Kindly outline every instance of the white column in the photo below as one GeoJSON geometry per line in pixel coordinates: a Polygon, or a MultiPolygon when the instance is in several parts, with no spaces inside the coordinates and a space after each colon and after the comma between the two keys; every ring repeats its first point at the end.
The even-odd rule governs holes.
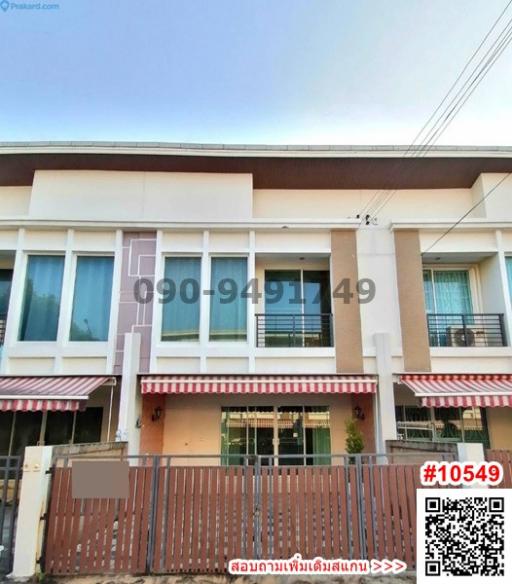
{"type": "Polygon", "coordinates": [[[140,430],[137,426],[137,420],[141,413],[141,399],[137,385],[137,375],[139,371],[141,338],[140,333],[126,333],[124,336],[124,345],[119,415],[118,428],[116,434],[116,441],[123,441],[128,443],[127,455],[137,455],[139,452],[140,436],[140,430]]]}
{"type": "Polygon", "coordinates": [[[376,350],[376,358],[378,379],[379,385],[376,397],[377,408],[376,429],[376,450],[379,452],[385,452],[386,440],[397,440],[393,376],[393,371],[391,351],[391,336],[387,333],[374,333],[374,339],[376,350]]]}
{"type": "Polygon", "coordinates": [[[210,305],[211,295],[202,294],[202,291],[210,289],[211,281],[210,255],[209,250],[209,231],[205,230],[203,233],[201,270],[200,295],[200,373],[207,373],[207,350],[209,342],[210,316],[210,305]]]}
{"type": "Polygon", "coordinates": [[[51,466],[52,454],[52,446],[39,447],[26,447],[24,459],[23,471],[17,521],[13,570],[9,577],[14,578],[32,578],[36,572],[36,561],[40,556],[43,537],[44,525],[41,519],[46,510],[50,475],[46,473],[51,466]]]}
{"type": "MultiPolygon", "coordinates": [[[[255,321],[256,305],[252,298],[247,298],[247,329],[249,353],[248,366],[248,373],[255,373],[255,362],[256,330],[255,321]]],[[[248,276],[248,282],[253,282],[253,286],[256,286],[255,246],[255,233],[253,229],[249,234],[248,276]]],[[[259,282],[257,286],[259,288],[259,282]]]]}

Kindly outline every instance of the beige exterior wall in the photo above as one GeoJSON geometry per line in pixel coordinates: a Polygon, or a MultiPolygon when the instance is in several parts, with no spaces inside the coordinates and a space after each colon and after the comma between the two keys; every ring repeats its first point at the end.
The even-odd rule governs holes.
{"type": "Polygon", "coordinates": [[[486,408],[488,428],[490,443],[490,447],[493,449],[501,449],[512,450],[512,408],[504,407],[496,407],[492,408],[486,408]]]}
{"type": "Polygon", "coordinates": [[[404,364],[404,371],[430,371],[431,367],[430,360],[430,352],[427,327],[423,285],[422,264],[418,231],[411,230],[395,232],[395,242],[398,288],[404,364]]]}
{"type": "Polygon", "coordinates": [[[87,405],[89,407],[103,407],[101,439],[102,442],[115,440],[115,436],[118,424],[119,406],[120,388],[115,385],[112,396],[112,407],[110,427],[110,433],[109,430],[109,418],[111,391],[110,387],[101,387],[93,393],[88,400],[87,405]]]}
{"type": "Polygon", "coordinates": [[[249,220],[252,214],[252,176],[247,174],[134,172],[68,170],[70,171],[35,171],[29,213],[30,218],[57,220],[150,221],[220,221],[249,220]]]}
{"type": "MultiPolygon", "coordinates": [[[[334,332],[336,355],[336,368],[338,373],[363,373],[363,361],[360,307],[356,293],[347,304],[343,298],[332,298],[332,305],[334,317],[334,332]]],[[[356,232],[352,230],[333,230],[331,234],[331,283],[333,293],[342,280],[347,280],[350,286],[350,291],[355,292],[358,275],[356,232]]]]}
{"type": "MultiPolygon", "coordinates": [[[[326,405],[330,407],[331,438],[331,453],[336,454],[345,453],[345,421],[352,416],[351,396],[326,396],[322,397],[306,395],[300,396],[240,396],[235,398],[231,396],[191,396],[168,396],[166,401],[165,422],[163,449],[163,454],[194,455],[221,455],[221,407],[251,405],[326,405]]],[[[219,462],[213,459],[209,462],[219,462]]],[[[199,461],[204,464],[205,460],[199,461]]]]}

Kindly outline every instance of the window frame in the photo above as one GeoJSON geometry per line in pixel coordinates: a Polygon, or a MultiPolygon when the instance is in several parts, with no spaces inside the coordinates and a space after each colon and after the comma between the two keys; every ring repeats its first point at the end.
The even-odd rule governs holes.
{"type": "MultiPolygon", "coordinates": [[[[17,326],[16,343],[26,346],[32,343],[40,345],[46,343],[53,345],[57,344],[60,340],[61,329],[66,313],[65,301],[64,294],[66,286],[65,286],[67,255],[65,250],[59,251],[43,251],[39,250],[35,251],[25,250],[23,253],[23,265],[21,283],[22,285],[17,326]],[[25,305],[25,296],[29,263],[30,257],[61,257],[63,260],[62,283],[60,292],[59,309],[57,323],[57,331],[55,340],[25,340],[20,338],[25,305]]],[[[13,290],[11,287],[11,299],[13,290]]]]}
{"type": "Polygon", "coordinates": [[[198,331],[198,338],[195,340],[182,341],[176,340],[165,340],[162,338],[164,321],[164,311],[165,303],[159,301],[159,295],[157,290],[155,289],[154,301],[156,306],[161,305],[159,317],[160,322],[156,322],[153,318],[153,326],[157,327],[156,333],[157,343],[164,347],[174,346],[179,347],[193,346],[196,347],[200,345],[201,341],[202,311],[202,300],[203,292],[202,288],[203,268],[203,256],[199,253],[195,252],[189,253],[171,253],[162,253],[161,279],[165,279],[166,267],[167,259],[195,259],[199,260],[200,273],[199,286],[199,297],[197,302],[199,322],[198,331]]]}
{"type": "Polygon", "coordinates": [[[286,459],[283,459],[280,463],[279,446],[279,422],[278,417],[280,408],[301,408],[302,420],[304,420],[306,412],[306,408],[322,408],[328,413],[329,421],[330,450],[329,454],[321,453],[312,453],[308,455],[307,450],[306,428],[302,423],[302,442],[303,450],[302,454],[290,455],[290,460],[301,458],[303,459],[303,466],[307,466],[307,460],[315,460],[310,457],[325,458],[330,458],[332,454],[332,429],[331,404],[282,404],[278,405],[264,404],[257,405],[231,405],[221,406],[221,461],[226,457],[227,465],[230,465],[230,458],[236,457],[245,458],[260,456],[264,462],[266,458],[272,458],[272,464],[268,466],[287,466],[286,459]],[[248,452],[249,442],[249,425],[246,425],[246,453],[227,458],[227,453],[222,453],[222,426],[223,422],[222,417],[223,413],[233,409],[242,410],[247,414],[262,408],[272,408],[273,416],[273,455],[257,455],[256,453],[248,452]]]}
{"type": "Polygon", "coordinates": [[[107,345],[113,337],[117,323],[113,323],[113,308],[116,297],[115,294],[116,284],[115,280],[116,276],[116,254],[113,252],[89,252],[73,251],[71,255],[71,267],[70,271],[71,279],[69,290],[69,301],[65,313],[65,322],[62,324],[65,326],[64,339],[64,344],[76,347],[81,345],[88,346],[92,343],[96,346],[107,345]],[[107,335],[107,339],[99,341],[71,340],[71,329],[73,314],[75,292],[78,262],[78,257],[107,257],[112,258],[112,274],[111,293],[109,315],[109,323],[107,335]]]}
{"type": "MultiPolygon", "coordinates": [[[[250,314],[249,298],[245,298],[246,306],[246,330],[244,339],[228,340],[216,340],[211,338],[211,312],[213,295],[206,295],[208,306],[206,339],[209,347],[213,347],[245,345],[249,344],[249,322],[250,314]]],[[[217,252],[208,254],[208,267],[209,289],[212,289],[212,271],[213,259],[245,259],[246,263],[246,280],[244,287],[248,284],[250,269],[249,263],[250,257],[247,253],[230,253],[217,252]]],[[[241,296],[242,290],[238,290],[238,298],[240,301],[244,300],[241,296]]],[[[216,290],[214,294],[219,294],[216,290]]]]}
{"type": "MultiPolygon", "coordinates": [[[[429,264],[422,264],[422,276],[424,271],[429,271],[431,274],[431,280],[433,285],[434,313],[435,315],[437,312],[437,303],[434,282],[434,272],[439,271],[466,271],[468,275],[469,290],[472,304],[473,313],[477,314],[482,312],[482,307],[480,289],[480,277],[478,267],[474,265],[466,264],[429,264]]],[[[423,288],[424,299],[425,297],[425,292],[423,288]]],[[[427,312],[425,303],[425,305],[426,314],[427,312]]]]}

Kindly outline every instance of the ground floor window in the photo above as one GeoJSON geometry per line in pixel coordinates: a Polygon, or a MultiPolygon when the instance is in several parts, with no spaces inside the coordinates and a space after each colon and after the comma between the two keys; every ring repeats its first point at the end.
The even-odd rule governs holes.
{"type": "Polygon", "coordinates": [[[300,465],[329,464],[331,449],[329,408],[325,406],[251,406],[247,407],[230,407],[222,408],[222,418],[221,435],[223,464],[242,465],[246,459],[253,464],[255,455],[262,456],[262,464],[300,465]]]}
{"type": "Polygon", "coordinates": [[[92,407],[80,412],[0,412],[0,455],[22,455],[26,446],[45,445],[74,444],[97,442],[101,441],[101,432],[103,413],[103,407],[92,407]]]}
{"type": "Polygon", "coordinates": [[[459,407],[443,408],[427,408],[415,406],[396,406],[397,429],[399,437],[405,440],[412,440],[446,442],[480,442],[489,447],[489,441],[485,408],[463,408],[459,407]]]}

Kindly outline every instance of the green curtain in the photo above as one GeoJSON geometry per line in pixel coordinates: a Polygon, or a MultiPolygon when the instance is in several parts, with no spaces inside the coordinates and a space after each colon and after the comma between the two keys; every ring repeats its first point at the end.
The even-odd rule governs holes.
{"type": "Polygon", "coordinates": [[[424,288],[425,302],[427,314],[435,312],[434,293],[432,278],[432,272],[429,270],[423,270],[423,282],[424,288]]]}
{"type": "Polygon", "coordinates": [[[507,273],[508,279],[509,293],[511,297],[511,301],[512,299],[512,257],[507,257],[506,260],[507,273]]]}
{"type": "Polygon", "coordinates": [[[64,256],[40,256],[34,255],[28,257],[21,323],[19,339],[23,341],[55,341],[57,336],[63,276],[64,256]]]}
{"type": "Polygon", "coordinates": [[[201,278],[201,258],[174,257],[165,259],[165,279],[170,281],[174,294],[169,296],[169,301],[164,300],[162,324],[162,341],[199,341],[200,311],[199,301],[201,278]]]}
{"type": "Polygon", "coordinates": [[[210,341],[241,341],[247,339],[247,298],[242,297],[242,293],[247,284],[247,258],[212,258],[211,267],[211,290],[213,290],[210,307],[210,341]],[[229,294],[223,294],[224,290],[229,290],[229,294]]]}
{"type": "Polygon", "coordinates": [[[79,256],[77,260],[73,306],[70,333],[70,341],[107,341],[109,330],[112,288],[113,266],[114,261],[113,257],[103,256],[79,256]]]}
{"type": "Polygon", "coordinates": [[[467,271],[462,270],[450,271],[440,270],[434,272],[434,280],[436,304],[436,311],[439,313],[446,313],[469,314],[473,313],[469,281],[469,276],[467,271]]]}

